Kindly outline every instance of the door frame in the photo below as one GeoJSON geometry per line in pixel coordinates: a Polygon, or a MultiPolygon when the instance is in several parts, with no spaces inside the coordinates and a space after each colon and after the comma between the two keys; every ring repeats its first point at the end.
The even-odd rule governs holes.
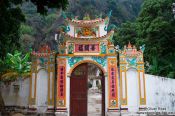
{"type": "Polygon", "coordinates": [[[70,116],[70,109],[71,105],[70,103],[71,99],[70,92],[70,82],[71,78],[70,80],[72,74],[75,68],[84,63],[91,63],[97,66],[102,72],[102,78],[105,78],[103,79],[104,81],[104,96],[102,93],[102,97],[103,97],[105,98],[101,98],[105,100],[101,102],[104,103],[101,107],[103,111],[102,111],[104,115],[105,116],[105,115],[107,111],[108,101],[108,96],[107,98],[108,94],[108,82],[106,72],[104,68],[99,64],[93,61],[89,60],[84,60],[86,61],[82,61],[76,64],[70,69],[68,74],[67,76],[68,78],[66,79],[67,85],[66,89],[67,88],[68,88],[66,94],[67,94],[66,98],[68,101],[66,105],[67,105],[68,109],[68,116],[70,116]]]}

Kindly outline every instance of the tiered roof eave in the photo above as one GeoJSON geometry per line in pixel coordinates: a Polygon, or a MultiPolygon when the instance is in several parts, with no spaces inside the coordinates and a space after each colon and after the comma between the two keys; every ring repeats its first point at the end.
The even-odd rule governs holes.
{"type": "Polygon", "coordinates": [[[53,55],[55,55],[55,51],[52,51],[48,45],[43,45],[45,46],[41,46],[37,52],[35,51],[34,51],[30,54],[37,57],[47,57],[53,55]]]}
{"type": "Polygon", "coordinates": [[[114,34],[114,30],[111,30],[111,31],[106,34],[106,35],[99,37],[91,37],[87,38],[75,37],[71,36],[65,32],[61,31],[61,35],[64,36],[65,39],[68,40],[73,40],[71,41],[76,40],[74,41],[79,40],[89,41],[94,40],[103,40],[107,39],[114,34]]]}

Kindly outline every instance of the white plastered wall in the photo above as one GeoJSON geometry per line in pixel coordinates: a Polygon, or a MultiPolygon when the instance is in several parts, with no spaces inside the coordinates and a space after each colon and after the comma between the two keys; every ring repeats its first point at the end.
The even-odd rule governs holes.
{"type": "Polygon", "coordinates": [[[139,109],[139,90],[138,75],[137,70],[133,68],[132,68],[128,69],[128,70],[126,74],[127,84],[127,95],[128,107],[128,111],[131,112],[137,112],[139,109]]]}
{"type": "Polygon", "coordinates": [[[148,112],[157,111],[170,112],[174,112],[175,115],[175,79],[166,78],[164,77],[160,77],[152,75],[145,74],[146,92],[146,105],[148,109],[148,112]],[[163,110],[164,108],[166,110],[163,110]],[[152,109],[154,108],[155,110],[152,109]],[[162,107],[163,109],[161,109],[162,107]]]}
{"type": "Polygon", "coordinates": [[[5,106],[19,106],[28,107],[28,103],[29,89],[29,78],[25,78],[27,79],[20,79],[16,81],[10,83],[9,85],[5,85],[5,84],[1,82],[0,85],[0,91],[5,104],[5,106]],[[19,85],[19,91],[16,91],[14,87],[14,85],[19,85]]]}
{"type": "Polygon", "coordinates": [[[69,24],[70,30],[70,31],[66,33],[69,34],[69,35],[74,37],[74,29],[75,29],[73,25],[69,24]]]}
{"type": "Polygon", "coordinates": [[[105,26],[105,24],[103,23],[99,25],[99,32],[100,30],[99,34],[100,32],[100,37],[106,35],[107,33],[108,32],[104,30],[105,26]]]}
{"type": "Polygon", "coordinates": [[[40,69],[37,75],[37,80],[36,95],[36,103],[38,112],[45,112],[47,111],[48,99],[48,74],[46,70],[45,69],[41,69],[41,71],[40,69]]]}

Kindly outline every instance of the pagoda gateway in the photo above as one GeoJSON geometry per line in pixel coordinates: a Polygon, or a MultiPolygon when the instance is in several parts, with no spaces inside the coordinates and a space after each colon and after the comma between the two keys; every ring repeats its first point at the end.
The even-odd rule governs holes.
{"type": "Polygon", "coordinates": [[[88,66],[89,63],[96,65],[101,71],[102,83],[102,88],[101,115],[104,116],[108,114],[110,115],[110,112],[117,112],[121,110],[126,110],[137,111],[142,108],[146,105],[145,90],[144,70],[143,55],[143,50],[137,51],[135,47],[130,44],[123,50],[117,49],[119,51],[120,63],[120,70],[118,70],[117,63],[117,53],[115,48],[113,44],[113,37],[115,26],[109,26],[109,22],[111,14],[111,10],[105,19],[99,18],[91,20],[87,14],[82,20],[75,19],[77,18],[72,19],[68,18],[63,12],[63,16],[65,20],[65,25],[60,27],[60,33],[58,37],[56,33],[55,38],[58,44],[58,54],[53,53],[48,46],[44,47],[45,49],[40,52],[32,52],[32,67],[30,83],[30,87],[29,108],[40,110],[50,111],[54,111],[58,114],[63,114],[67,116],[88,116],[88,102],[87,98],[88,92],[87,90],[88,66]],[[133,80],[136,85],[138,81],[139,83],[137,89],[133,88],[131,83],[127,82],[126,76],[128,76],[131,74],[137,78],[136,72],[139,76],[139,79],[133,80]],[[138,99],[129,96],[131,91],[135,94],[138,99]],[[128,75],[126,72],[131,68],[138,69],[132,71],[128,75]],[[46,86],[41,86],[43,82],[46,86]],[[140,101],[139,100],[139,94],[141,94],[140,101]],[[46,72],[42,71],[43,68],[46,72]],[[132,105],[131,109],[129,105],[132,105]],[[129,92],[126,90],[131,90],[129,92]]]}

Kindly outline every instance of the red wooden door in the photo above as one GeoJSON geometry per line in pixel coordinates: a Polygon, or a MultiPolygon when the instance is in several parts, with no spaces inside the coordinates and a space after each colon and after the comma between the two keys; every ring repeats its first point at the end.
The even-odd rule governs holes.
{"type": "Polygon", "coordinates": [[[88,70],[87,70],[88,68],[87,63],[83,63],[85,64],[82,64],[75,68],[75,69],[72,73],[70,80],[70,116],[87,116],[87,79],[88,73],[87,75],[88,70]]]}
{"type": "Polygon", "coordinates": [[[102,116],[105,116],[105,78],[103,73],[101,80],[102,88],[102,116]]]}

